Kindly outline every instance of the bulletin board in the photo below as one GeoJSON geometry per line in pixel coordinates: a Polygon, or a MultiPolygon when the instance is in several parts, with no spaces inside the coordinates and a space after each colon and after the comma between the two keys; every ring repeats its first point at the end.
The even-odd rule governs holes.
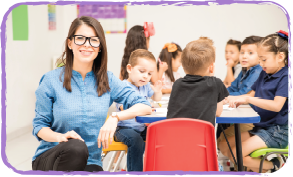
{"type": "Polygon", "coordinates": [[[49,30],[56,30],[56,6],[54,5],[50,5],[49,3],[48,7],[48,11],[49,25],[49,30]]]}
{"type": "Polygon", "coordinates": [[[126,28],[127,23],[126,18],[126,14],[127,6],[123,5],[77,5],[77,11],[78,17],[85,16],[89,16],[94,18],[98,20],[101,24],[106,34],[107,33],[126,33],[127,26],[126,28]]]}

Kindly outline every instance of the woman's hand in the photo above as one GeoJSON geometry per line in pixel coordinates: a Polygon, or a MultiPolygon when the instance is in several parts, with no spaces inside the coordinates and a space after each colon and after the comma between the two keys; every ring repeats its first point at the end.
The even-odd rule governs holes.
{"type": "Polygon", "coordinates": [[[118,123],[118,119],[114,117],[110,116],[109,117],[102,127],[101,128],[98,137],[98,148],[100,148],[102,143],[102,145],[104,149],[107,149],[109,144],[109,138],[110,140],[110,144],[112,144],[115,131],[118,123]]]}
{"type": "Polygon", "coordinates": [[[76,131],[71,130],[64,134],[58,134],[56,138],[58,143],[62,142],[66,142],[69,141],[67,140],[71,138],[74,139],[78,139],[84,142],[85,141],[81,138],[82,137],[75,132],[76,131]]]}
{"type": "Polygon", "coordinates": [[[159,65],[159,69],[163,71],[164,73],[167,69],[168,71],[168,64],[165,62],[160,62],[159,65]]]}

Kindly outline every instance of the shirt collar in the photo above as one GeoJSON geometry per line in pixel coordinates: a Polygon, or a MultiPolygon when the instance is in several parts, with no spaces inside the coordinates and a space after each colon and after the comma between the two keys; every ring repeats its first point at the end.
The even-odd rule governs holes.
{"type": "Polygon", "coordinates": [[[244,72],[242,70],[242,75],[241,82],[244,78],[244,76],[249,75],[251,71],[252,72],[254,70],[258,69],[259,68],[263,68],[258,64],[252,67],[250,67],[250,69],[246,71],[245,74],[243,74],[244,72]]]}
{"type": "Polygon", "coordinates": [[[122,81],[124,81],[128,83],[129,83],[129,85],[137,90],[139,90],[139,88],[138,87],[134,85],[126,79],[124,80],[122,81]]]}
{"type": "Polygon", "coordinates": [[[288,67],[286,64],[283,68],[282,66],[282,69],[281,69],[276,73],[270,76],[266,73],[265,72],[266,76],[265,74],[265,79],[268,78],[273,78],[271,77],[276,78],[277,78],[281,76],[282,76],[282,75],[286,70],[288,73],[288,67]]]}
{"type": "MultiPolygon", "coordinates": [[[[72,70],[72,75],[76,76],[80,76],[82,75],[78,72],[74,70],[72,70]]],[[[94,74],[93,70],[89,72],[85,75],[88,76],[93,76],[94,74]]]]}

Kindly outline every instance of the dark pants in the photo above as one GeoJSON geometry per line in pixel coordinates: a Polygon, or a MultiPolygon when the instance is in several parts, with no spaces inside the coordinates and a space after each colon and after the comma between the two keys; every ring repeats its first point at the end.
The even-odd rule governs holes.
{"type": "Polygon", "coordinates": [[[102,167],[101,167],[97,165],[87,165],[87,161],[89,154],[88,149],[86,145],[83,141],[75,139],[69,139],[69,141],[67,142],[62,142],[60,143],[56,146],[38,156],[32,163],[32,169],[35,170],[47,171],[51,170],[56,171],[91,171],[89,172],[98,171],[103,171],[102,167]]]}
{"type": "Polygon", "coordinates": [[[128,147],[127,158],[127,171],[143,171],[143,156],[145,148],[145,142],[147,130],[147,126],[143,132],[138,132],[133,129],[129,127],[117,127],[114,137],[115,137],[115,141],[122,142],[128,147]]]}

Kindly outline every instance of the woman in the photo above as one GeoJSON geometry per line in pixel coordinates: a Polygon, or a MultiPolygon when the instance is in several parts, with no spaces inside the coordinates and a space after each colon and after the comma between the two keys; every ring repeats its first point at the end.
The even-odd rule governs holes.
{"type": "Polygon", "coordinates": [[[37,150],[33,159],[32,166],[33,170],[76,171],[102,171],[101,152],[101,143],[104,148],[108,148],[108,138],[112,142],[114,133],[116,129],[118,121],[132,118],[136,116],[150,114],[151,110],[149,102],[134,91],[128,86],[117,78],[110,72],[107,72],[107,48],[103,29],[99,22],[93,18],[84,16],[74,20],[70,27],[62,59],[64,66],[45,74],[42,78],[36,93],[36,116],[33,121],[33,134],[41,143],[37,150]],[[109,106],[114,102],[122,103],[127,110],[112,114],[105,123],[109,106]]]}

